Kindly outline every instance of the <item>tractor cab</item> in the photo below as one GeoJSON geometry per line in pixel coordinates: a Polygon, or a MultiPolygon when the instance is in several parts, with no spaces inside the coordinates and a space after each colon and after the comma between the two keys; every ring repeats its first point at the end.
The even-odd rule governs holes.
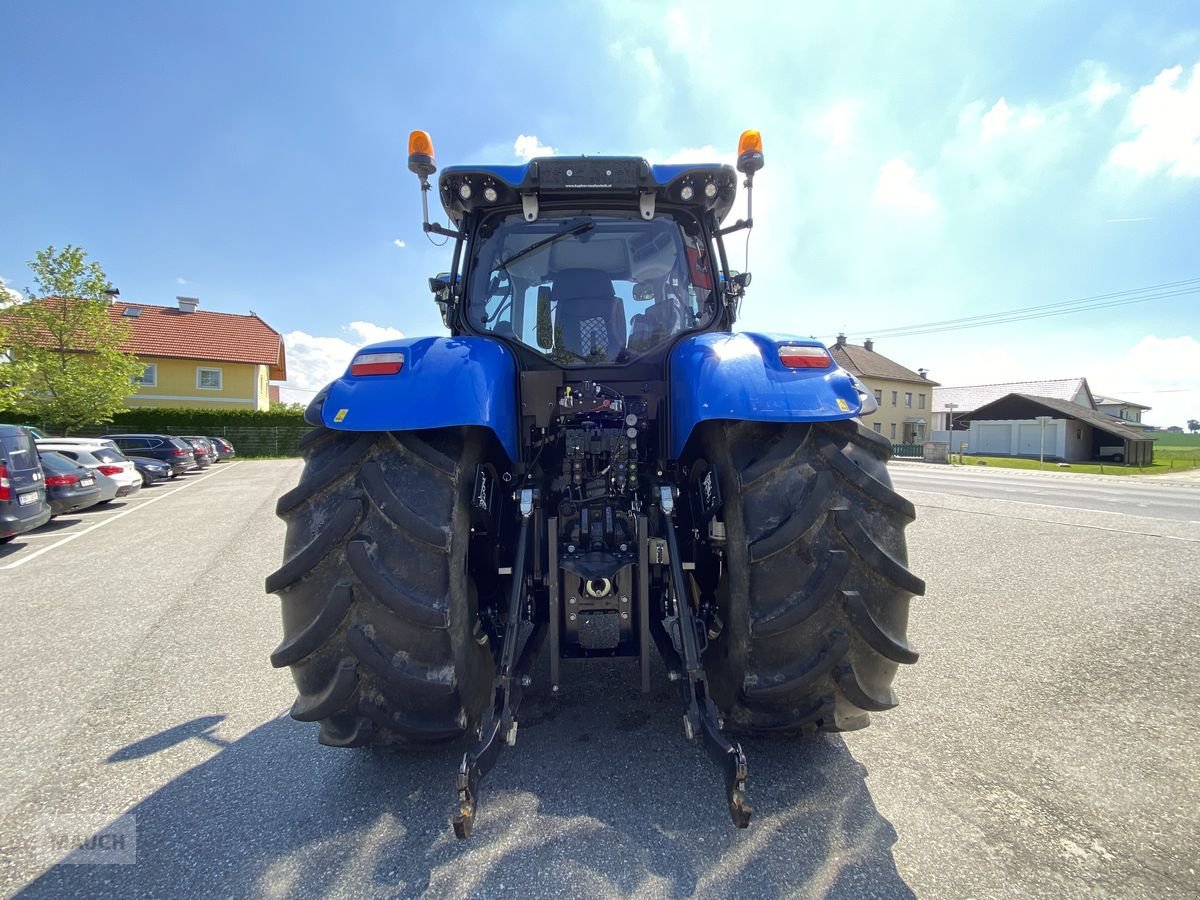
{"type": "MultiPolygon", "coordinates": [[[[735,200],[737,176],[729,165],[654,165],[634,157],[548,157],[517,166],[455,166],[441,172],[438,193],[452,229],[425,222],[427,231],[456,237],[455,270],[432,281],[447,324],[454,333],[500,338],[511,345],[526,369],[552,365],[563,368],[613,367],[662,356],[678,338],[688,333],[730,329],[747,277],[730,277],[721,235],[750,226],[749,219],[724,230],[719,227],[735,200]]],[[[432,143],[424,132],[414,132],[410,145],[410,166],[422,179],[423,199],[433,170],[432,143]]],[[[743,134],[739,166],[747,175],[747,188],[763,157],[757,132],[743,134]]]]}

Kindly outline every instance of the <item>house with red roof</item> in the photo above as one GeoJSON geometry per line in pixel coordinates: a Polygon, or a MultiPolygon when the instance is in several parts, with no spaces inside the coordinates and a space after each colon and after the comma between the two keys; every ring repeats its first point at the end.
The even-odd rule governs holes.
{"type": "Polygon", "coordinates": [[[200,311],[198,298],[177,297],[177,306],[170,307],[113,301],[108,310],[112,319],[129,324],[130,336],[121,348],[136,355],[145,367],[126,403],[130,407],[164,407],[265,410],[270,407],[271,381],[284,381],[287,377],[283,337],[255,314],[245,315],[200,311]]]}

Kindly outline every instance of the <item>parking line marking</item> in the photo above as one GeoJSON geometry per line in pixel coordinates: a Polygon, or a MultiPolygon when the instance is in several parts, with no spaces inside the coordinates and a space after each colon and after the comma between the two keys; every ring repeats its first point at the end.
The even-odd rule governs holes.
{"type": "Polygon", "coordinates": [[[195,479],[168,492],[148,499],[143,503],[122,510],[80,531],[65,536],[58,542],[42,548],[9,564],[0,566],[0,571],[14,569],[44,554],[73,540],[96,530],[133,512],[210,478],[215,475],[235,467],[241,461],[235,461],[222,468],[195,479]]]}

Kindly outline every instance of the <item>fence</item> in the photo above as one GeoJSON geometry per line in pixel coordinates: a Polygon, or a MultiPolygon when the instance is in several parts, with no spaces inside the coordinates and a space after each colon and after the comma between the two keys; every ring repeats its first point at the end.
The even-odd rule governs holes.
{"type": "Polygon", "coordinates": [[[920,443],[912,443],[910,444],[892,444],[893,457],[907,459],[924,459],[924,446],[920,443]]]}

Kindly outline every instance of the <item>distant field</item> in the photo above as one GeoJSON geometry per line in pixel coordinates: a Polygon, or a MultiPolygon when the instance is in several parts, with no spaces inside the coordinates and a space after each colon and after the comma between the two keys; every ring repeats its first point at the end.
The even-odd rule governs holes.
{"type": "Polygon", "coordinates": [[[1200,433],[1192,434],[1176,434],[1163,432],[1150,435],[1155,438],[1156,449],[1166,447],[1172,448],[1183,447],[1192,448],[1200,451],[1200,433]]]}

